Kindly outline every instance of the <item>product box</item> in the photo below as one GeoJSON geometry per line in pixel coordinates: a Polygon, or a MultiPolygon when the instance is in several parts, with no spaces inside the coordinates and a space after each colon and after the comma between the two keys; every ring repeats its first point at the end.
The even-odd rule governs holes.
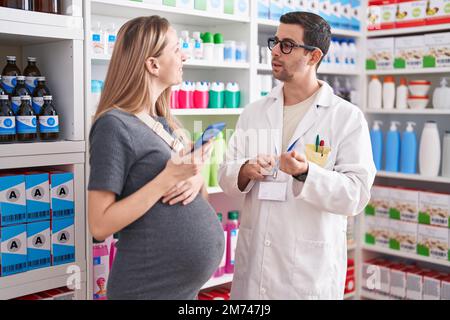
{"type": "Polygon", "coordinates": [[[424,57],[426,53],[425,40],[425,36],[421,35],[415,36],[401,37],[395,38],[395,53],[394,68],[399,69],[408,69],[423,68],[423,63],[424,57]]]}
{"type": "Polygon", "coordinates": [[[279,21],[281,16],[283,13],[283,7],[284,3],[283,0],[270,0],[270,4],[269,15],[271,20],[274,20],[279,21]]]}
{"type": "Polygon", "coordinates": [[[204,11],[208,10],[207,9],[207,0],[194,0],[194,9],[204,11]]]}
{"type": "Polygon", "coordinates": [[[49,173],[44,173],[32,172],[25,174],[26,202],[27,212],[27,221],[28,223],[36,221],[46,220],[50,219],[50,200],[49,173]]]}
{"type": "Polygon", "coordinates": [[[385,261],[377,264],[377,265],[380,269],[380,282],[381,280],[380,286],[380,290],[378,290],[382,293],[389,294],[390,292],[390,286],[391,282],[390,271],[391,265],[395,264],[394,263],[390,261],[385,261]]]}
{"type": "Polygon", "coordinates": [[[0,254],[1,276],[3,277],[27,271],[27,245],[26,224],[17,224],[19,225],[7,226],[0,228],[0,237],[1,245],[0,254]]]}
{"type": "Polygon", "coordinates": [[[249,11],[250,5],[249,0],[234,0],[234,15],[242,17],[249,17],[249,11]]]}
{"type": "Polygon", "coordinates": [[[177,2],[177,0],[162,0],[162,4],[166,6],[168,6],[175,7],[177,2]]]}
{"type": "Polygon", "coordinates": [[[411,190],[396,188],[392,188],[390,192],[391,193],[389,211],[389,215],[390,219],[398,220],[417,223],[418,219],[419,203],[419,191],[415,190],[411,190]]]}
{"type": "Polygon", "coordinates": [[[406,275],[406,298],[410,300],[423,300],[423,283],[424,275],[431,271],[429,270],[416,267],[407,270],[406,275]]]}
{"type": "Polygon", "coordinates": [[[207,12],[217,14],[222,14],[224,7],[224,1],[222,0],[207,0],[207,12]]]}
{"type": "Polygon", "coordinates": [[[355,31],[359,31],[360,29],[361,21],[360,14],[361,4],[360,0],[350,0],[351,4],[351,29],[355,31]]]}
{"type": "Polygon", "coordinates": [[[25,181],[23,175],[2,175],[0,178],[0,215],[1,219],[0,224],[2,226],[24,223],[26,222],[26,204],[25,181]]]}
{"type": "Polygon", "coordinates": [[[226,14],[234,14],[234,4],[235,0],[224,0],[224,11],[222,11],[226,14]]]}
{"type": "Polygon", "coordinates": [[[307,11],[315,14],[319,15],[319,6],[320,8],[319,0],[311,0],[307,1],[307,6],[306,4],[307,11]]]}
{"type": "Polygon", "coordinates": [[[389,211],[391,199],[390,196],[392,188],[390,188],[379,186],[373,186],[371,189],[371,197],[368,204],[365,209],[365,214],[378,217],[389,218],[389,211]]]}
{"type": "Polygon", "coordinates": [[[331,13],[329,23],[332,28],[341,29],[342,29],[341,22],[342,22],[341,17],[341,11],[342,11],[341,7],[342,5],[341,0],[330,0],[331,9],[331,13]]]}
{"type": "Polygon", "coordinates": [[[443,274],[436,271],[430,271],[424,275],[423,292],[423,300],[440,300],[441,298],[441,280],[445,279],[448,276],[445,274],[443,274]]]}
{"type": "Polygon", "coordinates": [[[448,255],[449,229],[447,228],[423,225],[419,224],[418,227],[418,236],[417,253],[420,255],[442,260],[448,260],[448,255]]]}
{"type": "Polygon", "coordinates": [[[390,295],[402,299],[406,299],[407,281],[407,274],[408,270],[413,270],[416,266],[406,265],[401,263],[397,263],[390,266],[390,295]]]}
{"type": "Polygon", "coordinates": [[[385,248],[388,248],[389,246],[391,235],[391,229],[390,225],[391,221],[387,218],[383,218],[367,216],[365,219],[365,243],[370,245],[374,245],[385,248]]]}
{"type": "Polygon", "coordinates": [[[69,263],[75,261],[75,248],[74,217],[68,218],[58,219],[52,220],[52,265],[59,265],[69,263]]]}
{"type": "Polygon", "coordinates": [[[179,8],[191,10],[195,9],[194,8],[194,0],[176,0],[176,7],[179,8]]]}
{"type": "Polygon", "coordinates": [[[342,29],[350,30],[351,18],[351,5],[350,0],[342,0],[341,3],[341,8],[340,16],[341,18],[339,24],[341,28],[342,29]]]}
{"type": "Polygon", "coordinates": [[[400,221],[396,220],[390,220],[391,233],[391,237],[389,243],[389,248],[391,249],[409,253],[416,253],[417,243],[417,239],[418,225],[417,223],[400,221]]]}
{"type": "Polygon", "coordinates": [[[263,19],[269,19],[269,12],[270,0],[258,0],[257,4],[258,12],[258,18],[263,19]]]}
{"type": "Polygon", "coordinates": [[[38,221],[40,222],[27,223],[27,238],[28,270],[32,270],[47,267],[51,265],[51,242],[50,221],[38,221]]]}
{"type": "Polygon", "coordinates": [[[449,214],[450,216],[450,195],[446,194],[433,193],[429,192],[419,192],[419,223],[422,224],[438,226],[446,228],[450,228],[449,214]]]}
{"type": "Polygon", "coordinates": [[[295,6],[295,1],[293,0],[283,0],[283,14],[284,14],[295,11],[296,7],[295,6]]]}
{"type": "Polygon", "coordinates": [[[396,0],[376,0],[369,2],[368,13],[368,30],[391,29],[395,27],[396,15],[396,0]]]}
{"type": "Polygon", "coordinates": [[[376,281],[376,275],[378,272],[374,269],[376,269],[378,264],[386,261],[386,260],[376,258],[378,259],[371,259],[363,262],[362,269],[362,276],[361,274],[362,282],[362,288],[363,288],[370,291],[375,291],[379,289],[378,285],[380,284],[380,283],[376,281]]]}
{"type": "Polygon", "coordinates": [[[388,70],[393,69],[394,61],[394,37],[389,37],[385,38],[367,39],[367,49],[368,51],[366,63],[366,70],[388,70]]]}
{"type": "MultiPolygon", "coordinates": [[[[432,67],[450,67],[450,31],[445,33],[430,33],[426,35],[425,40],[425,45],[427,49],[424,58],[423,63],[425,68],[432,67]]],[[[450,0],[448,6],[450,14],[450,0]]]]}
{"type": "Polygon", "coordinates": [[[426,24],[432,25],[435,24],[439,24],[450,23],[450,0],[428,0],[426,10],[426,24]]]}
{"type": "Polygon", "coordinates": [[[328,22],[330,21],[331,17],[331,4],[330,0],[319,0],[319,14],[322,18],[328,22]]]}
{"type": "Polygon", "coordinates": [[[450,275],[446,275],[448,276],[441,280],[441,300],[450,300],[450,275]]]}
{"type": "Polygon", "coordinates": [[[74,178],[73,173],[69,172],[59,172],[55,171],[50,173],[51,201],[51,213],[53,219],[57,219],[70,217],[74,217],[74,178]]]}
{"type": "Polygon", "coordinates": [[[426,22],[426,14],[427,0],[397,0],[396,15],[396,28],[423,26],[426,22]]]}
{"type": "Polygon", "coordinates": [[[355,283],[355,279],[354,260],[352,259],[348,259],[347,266],[346,280],[345,285],[344,294],[349,294],[355,291],[356,287],[355,283]]]}

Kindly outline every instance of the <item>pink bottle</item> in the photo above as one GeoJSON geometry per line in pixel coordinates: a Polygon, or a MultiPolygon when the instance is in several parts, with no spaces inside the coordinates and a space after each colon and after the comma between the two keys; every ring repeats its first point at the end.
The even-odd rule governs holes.
{"type": "Polygon", "coordinates": [[[117,248],[116,246],[119,238],[118,233],[115,233],[111,242],[110,250],[109,263],[110,271],[112,268],[112,266],[117,252],[117,248]]]}
{"type": "MultiPolygon", "coordinates": [[[[213,276],[216,277],[220,277],[224,275],[225,271],[226,259],[226,254],[227,252],[226,247],[223,253],[222,259],[219,266],[217,270],[214,274],[213,276]]],[[[217,215],[219,220],[221,223],[224,230],[224,235],[225,245],[227,242],[227,233],[222,223],[222,213],[218,213],[217,215]]]]}
{"type": "Polygon", "coordinates": [[[178,107],[181,109],[188,109],[193,107],[193,96],[190,82],[188,81],[183,81],[178,96],[178,107]]]}
{"type": "Polygon", "coordinates": [[[239,223],[238,221],[239,215],[239,211],[230,211],[228,214],[228,221],[226,225],[227,237],[227,256],[225,269],[225,273],[229,274],[234,272],[235,258],[235,254],[237,242],[238,234],[238,227],[239,223]]]}
{"type": "Polygon", "coordinates": [[[109,256],[108,249],[107,245],[103,242],[99,242],[94,239],[93,248],[93,300],[107,300],[106,290],[109,274],[109,256]]]}
{"type": "Polygon", "coordinates": [[[209,91],[208,84],[209,83],[201,81],[203,82],[197,82],[195,85],[195,90],[193,95],[194,99],[194,104],[193,104],[195,108],[207,108],[209,103],[209,91]]]}
{"type": "Polygon", "coordinates": [[[178,85],[173,85],[171,89],[170,104],[170,108],[174,109],[178,109],[179,107],[179,96],[180,86],[178,85]]]}

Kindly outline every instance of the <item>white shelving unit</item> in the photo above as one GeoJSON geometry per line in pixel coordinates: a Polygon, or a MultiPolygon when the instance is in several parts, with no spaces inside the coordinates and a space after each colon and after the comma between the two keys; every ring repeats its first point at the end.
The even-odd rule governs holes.
{"type": "Polygon", "coordinates": [[[450,73],[450,68],[446,67],[440,67],[442,68],[435,67],[437,68],[428,68],[406,69],[400,69],[378,70],[367,70],[366,73],[368,75],[413,75],[434,74],[443,74],[450,73]]]}
{"type": "Polygon", "coordinates": [[[368,38],[375,37],[380,37],[399,36],[411,34],[420,34],[432,32],[444,31],[448,31],[450,28],[450,24],[446,24],[428,25],[424,26],[404,28],[398,28],[394,29],[382,30],[367,31],[366,34],[368,38]]]}
{"type": "Polygon", "coordinates": [[[75,299],[86,299],[86,281],[87,267],[86,256],[85,179],[85,157],[84,124],[83,71],[79,67],[83,62],[83,49],[84,33],[81,0],[64,1],[63,11],[66,15],[58,15],[12,9],[0,7],[0,56],[16,55],[18,68],[23,70],[26,65],[26,56],[33,56],[37,58],[38,67],[47,78],[47,84],[51,91],[61,120],[61,141],[51,142],[17,143],[0,145],[0,169],[4,171],[24,168],[29,169],[40,168],[51,169],[55,168],[74,172],[75,230],[75,262],[68,264],[40,269],[0,278],[0,299],[10,299],[33,293],[68,285],[71,274],[70,266],[78,272],[77,278],[81,281],[75,291],[75,299]]]}

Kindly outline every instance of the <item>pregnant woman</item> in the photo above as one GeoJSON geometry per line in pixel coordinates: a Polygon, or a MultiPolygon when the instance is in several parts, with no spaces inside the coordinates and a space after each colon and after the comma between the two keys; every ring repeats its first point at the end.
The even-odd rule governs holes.
{"type": "Polygon", "coordinates": [[[96,240],[102,240],[119,231],[118,249],[107,285],[107,299],[196,299],[199,290],[211,276],[219,265],[224,248],[223,232],[214,210],[205,199],[206,194],[201,173],[203,161],[210,155],[211,143],[192,153],[180,150],[179,145],[186,145],[185,150],[189,150],[188,141],[180,132],[180,127],[170,113],[169,105],[170,87],[182,81],[182,65],[186,58],[180,49],[176,32],[165,19],[157,16],[135,18],[129,21],[120,28],[106,78],[104,88],[90,134],[90,169],[88,209],[90,231],[96,240]]]}

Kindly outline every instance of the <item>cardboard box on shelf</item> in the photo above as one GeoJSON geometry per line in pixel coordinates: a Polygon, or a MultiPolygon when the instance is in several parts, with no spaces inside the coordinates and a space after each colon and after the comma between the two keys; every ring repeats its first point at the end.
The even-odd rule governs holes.
{"type": "Polygon", "coordinates": [[[0,176],[0,226],[5,226],[23,223],[26,223],[26,202],[25,181],[23,175],[4,174],[0,176]]]}
{"type": "Polygon", "coordinates": [[[50,220],[46,221],[40,221],[27,224],[27,238],[28,270],[32,270],[47,267],[51,265],[51,243],[50,220]]]}
{"type": "Polygon", "coordinates": [[[427,273],[426,273],[423,278],[424,283],[423,284],[423,300],[440,300],[441,298],[441,280],[445,279],[448,275],[435,271],[431,271],[427,273]]]}
{"type": "Polygon", "coordinates": [[[417,244],[417,240],[418,224],[413,222],[407,222],[395,220],[391,220],[390,222],[391,238],[390,236],[389,248],[391,249],[409,253],[416,253],[417,244]]]}
{"type": "Polygon", "coordinates": [[[450,195],[446,194],[433,193],[429,192],[420,192],[419,197],[419,223],[422,224],[438,226],[446,228],[450,227],[450,222],[449,218],[450,212],[450,195]]]}
{"type": "Polygon", "coordinates": [[[395,27],[396,15],[396,0],[375,0],[369,2],[368,13],[368,30],[378,30],[391,29],[395,27]]]}
{"type": "Polygon", "coordinates": [[[52,220],[52,265],[59,265],[69,263],[75,261],[75,242],[74,217],[70,218],[56,219],[52,220]]]}
{"type": "Polygon", "coordinates": [[[379,275],[379,271],[378,264],[385,262],[386,262],[386,260],[378,258],[374,258],[363,262],[362,267],[362,273],[361,277],[362,281],[361,286],[367,290],[371,291],[375,291],[379,290],[380,283],[377,279],[379,275]]]}
{"type": "MultiPolygon", "coordinates": [[[[428,34],[425,38],[425,44],[427,49],[425,53],[424,60],[424,68],[433,67],[450,67],[450,35],[449,31],[444,33],[432,33],[428,34]]],[[[449,12],[450,15],[450,0],[448,0],[449,12]]]]}
{"type": "Polygon", "coordinates": [[[268,0],[258,0],[257,6],[258,8],[258,18],[263,19],[269,19],[269,13],[270,1],[268,0]]]}
{"type": "Polygon", "coordinates": [[[402,263],[399,263],[390,265],[390,295],[402,299],[406,299],[407,281],[407,274],[408,270],[412,270],[416,267],[411,265],[406,265],[402,263]]]}
{"type": "Polygon", "coordinates": [[[365,214],[368,215],[379,217],[389,218],[389,211],[391,199],[390,196],[392,188],[385,187],[381,186],[373,186],[371,189],[371,197],[368,204],[365,209],[365,214]]]}
{"type": "Polygon", "coordinates": [[[423,26],[426,22],[426,14],[427,0],[397,0],[396,13],[396,28],[423,26]]]}
{"type": "Polygon", "coordinates": [[[27,245],[26,224],[19,224],[17,225],[7,226],[0,228],[0,258],[1,272],[0,276],[7,276],[27,271],[27,245]]]}
{"type": "Polygon", "coordinates": [[[412,300],[423,300],[423,279],[424,275],[432,271],[427,269],[422,269],[417,267],[407,270],[406,275],[406,298],[412,300]]]}
{"type": "Polygon", "coordinates": [[[425,38],[423,35],[402,37],[395,38],[395,50],[394,69],[412,69],[423,68],[423,61],[427,50],[425,44],[425,38]]]}
{"type": "Polygon", "coordinates": [[[63,218],[74,217],[74,176],[72,172],[52,171],[54,172],[50,172],[51,200],[51,211],[52,219],[58,219],[63,218]]]}
{"type": "Polygon", "coordinates": [[[446,275],[448,276],[441,280],[441,300],[450,300],[450,275],[446,275]]]}
{"type": "Polygon", "coordinates": [[[367,39],[367,49],[366,70],[389,70],[393,69],[394,63],[394,37],[386,37],[388,38],[367,39]]]}
{"type": "Polygon", "coordinates": [[[435,24],[441,24],[450,23],[450,0],[428,0],[426,10],[426,24],[432,25],[435,24]]]}
{"type": "Polygon", "coordinates": [[[29,172],[24,175],[25,181],[26,193],[27,215],[27,223],[38,221],[46,220],[50,219],[50,198],[49,175],[48,173],[38,172],[29,172]]]}
{"type": "Polygon", "coordinates": [[[389,215],[390,219],[398,220],[417,223],[418,219],[419,203],[419,191],[415,190],[411,190],[398,188],[392,188],[390,192],[391,193],[389,209],[389,215]]]}
{"type": "Polygon", "coordinates": [[[449,229],[445,228],[432,226],[422,225],[418,225],[417,253],[420,255],[425,256],[436,259],[443,260],[448,260],[449,229]]]}

